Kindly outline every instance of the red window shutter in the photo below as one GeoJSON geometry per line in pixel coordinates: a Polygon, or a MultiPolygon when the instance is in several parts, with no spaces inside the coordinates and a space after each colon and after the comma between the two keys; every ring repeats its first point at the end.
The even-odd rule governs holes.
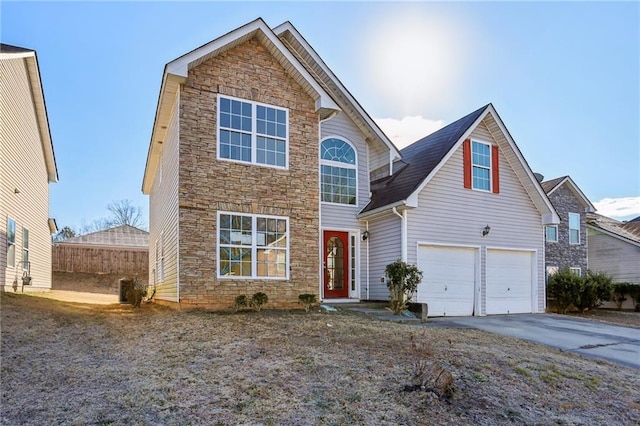
{"type": "Polygon", "coordinates": [[[466,139],[463,143],[463,166],[464,184],[464,188],[471,189],[472,187],[472,175],[471,152],[471,148],[470,139],[466,139]]]}
{"type": "Polygon", "coordinates": [[[499,193],[499,151],[497,146],[493,145],[492,148],[492,176],[493,184],[492,189],[493,193],[499,193]]]}

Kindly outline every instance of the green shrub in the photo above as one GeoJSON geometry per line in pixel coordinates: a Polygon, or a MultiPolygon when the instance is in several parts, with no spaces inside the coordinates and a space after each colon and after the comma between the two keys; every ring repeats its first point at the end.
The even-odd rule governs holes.
{"type": "Polygon", "coordinates": [[[596,308],[602,305],[604,301],[610,300],[613,287],[612,286],[612,278],[605,273],[588,271],[586,277],[582,278],[582,282],[580,284],[580,290],[577,299],[573,302],[580,312],[596,308]]]}
{"type": "Polygon", "coordinates": [[[235,297],[233,305],[233,308],[235,312],[239,312],[242,308],[247,307],[248,303],[248,301],[246,295],[242,294],[235,297]]]}
{"type": "Polygon", "coordinates": [[[253,295],[250,301],[250,306],[257,310],[256,311],[260,312],[262,305],[266,304],[268,301],[268,296],[264,293],[262,292],[258,292],[254,294],[253,295]]]}
{"type": "Polygon", "coordinates": [[[629,295],[632,299],[635,306],[635,311],[640,312],[640,284],[629,283],[628,293],[629,295]]]}
{"type": "Polygon", "coordinates": [[[582,284],[583,279],[568,269],[563,269],[549,276],[547,287],[547,296],[552,299],[558,313],[565,314],[569,308],[575,303],[579,296],[581,282],[582,284]]]}
{"type": "Polygon", "coordinates": [[[387,282],[387,286],[389,290],[390,306],[394,313],[397,314],[406,309],[410,301],[417,289],[418,285],[422,278],[423,274],[415,265],[410,265],[403,261],[398,260],[386,266],[385,273],[388,278],[387,282]]]}
{"type": "Polygon", "coordinates": [[[621,310],[623,302],[627,300],[627,296],[630,292],[632,284],[625,282],[620,282],[618,283],[614,283],[613,286],[612,299],[616,305],[618,310],[621,310]]]}
{"type": "Polygon", "coordinates": [[[312,306],[316,304],[317,300],[315,294],[301,294],[298,296],[299,302],[299,303],[303,305],[305,309],[306,312],[308,312],[312,306]]]}

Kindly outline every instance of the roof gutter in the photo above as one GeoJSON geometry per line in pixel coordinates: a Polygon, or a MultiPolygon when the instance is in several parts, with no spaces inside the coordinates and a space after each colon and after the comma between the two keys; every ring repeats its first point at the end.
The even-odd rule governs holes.
{"type": "Polygon", "coordinates": [[[402,213],[399,213],[396,207],[393,207],[391,211],[401,219],[401,259],[403,262],[407,262],[407,224],[406,209],[403,210],[402,213]]]}

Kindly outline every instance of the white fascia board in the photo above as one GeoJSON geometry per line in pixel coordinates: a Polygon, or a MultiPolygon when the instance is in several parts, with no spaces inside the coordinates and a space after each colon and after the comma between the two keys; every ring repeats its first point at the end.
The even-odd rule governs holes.
{"type": "Polygon", "coordinates": [[[305,50],[322,69],[330,79],[329,83],[335,86],[344,96],[381,141],[388,147],[391,153],[393,153],[391,162],[401,158],[400,152],[397,148],[372,119],[350,93],[342,84],[328,66],[324,62],[306,40],[288,20],[287,22],[273,28],[273,32],[278,36],[287,31],[291,33],[305,50]]]}
{"type": "Polygon", "coordinates": [[[243,37],[251,35],[259,30],[282,54],[293,66],[296,71],[309,83],[318,96],[315,106],[317,111],[322,109],[337,110],[341,110],[330,96],[316,81],[306,70],[266,24],[262,19],[259,18],[186,54],[167,64],[167,73],[187,78],[190,64],[203,57],[224,48],[235,41],[243,37]]]}
{"type": "Polygon", "coordinates": [[[9,54],[10,55],[16,55],[15,58],[24,58],[32,94],[32,99],[36,116],[47,173],[48,182],[54,183],[58,181],[58,173],[50,130],[47,111],[37,57],[36,53],[34,51],[25,53],[9,54]]]}
{"type": "Polygon", "coordinates": [[[582,200],[585,207],[585,212],[592,213],[596,211],[595,207],[581,190],[575,183],[571,177],[567,176],[565,180],[570,186],[570,188],[575,195],[582,200]]]}
{"type": "Polygon", "coordinates": [[[393,208],[397,208],[406,205],[405,200],[400,200],[400,201],[380,207],[370,211],[363,213],[356,214],[357,219],[362,220],[369,220],[379,215],[389,212],[391,212],[393,208]]]}

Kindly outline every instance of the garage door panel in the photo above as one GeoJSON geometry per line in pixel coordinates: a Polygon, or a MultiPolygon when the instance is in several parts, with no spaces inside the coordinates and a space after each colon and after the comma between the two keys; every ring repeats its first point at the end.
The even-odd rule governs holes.
{"type": "Polygon", "coordinates": [[[532,312],[533,265],[532,252],[528,251],[508,250],[487,250],[486,281],[486,314],[526,313],[532,312]]]}
{"type": "Polygon", "coordinates": [[[429,246],[420,246],[418,250],[418,267],[423,273],[423,278],[418,287],[417,298],[418,303],[428,303],[429,316],[467,316],[473,314],[474,300],[476,250],[468,248],[429,246]]]}

